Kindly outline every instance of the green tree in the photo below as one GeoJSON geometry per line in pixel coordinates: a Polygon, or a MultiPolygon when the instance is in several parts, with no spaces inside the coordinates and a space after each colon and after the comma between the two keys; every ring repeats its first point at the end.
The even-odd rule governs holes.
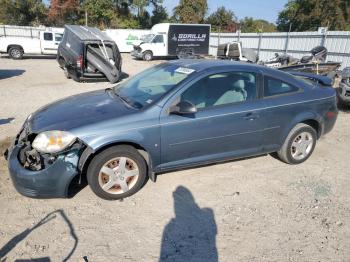
{"type": "Polygon", "coordinates": [[[168,21],[168,14],[166,10],[163,6],[160,5],[155,7],[154,8],[152,12],[151,21],[151,25],[153,26],[155,24],[164,22],[168,21]]]}
{"type": "Polygon", "coordinates": [[[137,16],[140,17],[141,17],[142,14],[143,16],[144,9],[149,5],[149,1],[147,0],[134,0],[132,1],[132,5],[137,11],[137,16]]]}
{"type": "Polygon", "coordinates": [[[180,0],[180,1],[179,5],[174,8],[174,14],[173,19],[176,21],[184,23],[203,23],[204,21],[205,16],[207,12],[208,8],[207,0],[180,0]]]}
{"type": "Polygon", "coordinates": [[[240,21],[240,30],[244,33],[254,33],[271,32],[275,32],[276,30],[276,25],[265,20],[259,19],[255,20],[254,18],[250,17],[246,17],[240,21]]]}
{"type": "Polygon", "coordinates": [[[151,26],[151,18],[149,13],[147,13],[149,12],[145,10],[139,15],[138,16],[139,23],[141,28],[150,28],[151,26]]]}
{"type": "Polygon", "coordinates": [[[112,20],[115,19],[116,14],[114,6],[112,1],[110,0],[86,0],[83,4],[83,8],[87,11],[88,15],[88,21],[90,26],[97,26],[101,28],[102,29],[104,29],[110,26],[112,20]]]}
{"type": "Polygon", "coordinates": [[[220,7],[207,18],[206,22],[212,25],[212,31],[228,31],[228,32],[232,31],[236,28],[236,24],[237,18],[232,10],[228,10],[223,6],[221,7],[220,7]]]}
{"type": "Polygon", "coordinates": [[[272,32],[276,32],[276,25],[265,20],[261,19],[255,19],[251,17],[246,17],[240,21],[240,29],[242,32],[243,33],[255,33],[272,32]]]}
{"type": "Polygon", "coordinates": [[[0,0],[1,11],[0,12],[0,23],[5,24],[20,25],[24,26],[33,25],[31,26],[46,25],[47,23],[46,17],[47,9],[44,3],[40,0],[25,0],[27,1],[19,0],[0,0]]]}
{"type": "Polygon", "coordinates": [[[279,14],[277,22],[277,27],[279,31],[288,31],[290,27],[292,31],[314,31],[318,29],[318,27],[327,27],[331,30],[350,30],[350,0],[344,0],[292,0],[287,3],[284,9],[279,14]]]}
{"type": "Polygon", "coordinates": [[[136,29],[141,28],[139,21],[136,16],[130,15],[128,16],[116,16],[112,19],[110,27],[113,28],[119,28],[132,29],[136,29]]]}

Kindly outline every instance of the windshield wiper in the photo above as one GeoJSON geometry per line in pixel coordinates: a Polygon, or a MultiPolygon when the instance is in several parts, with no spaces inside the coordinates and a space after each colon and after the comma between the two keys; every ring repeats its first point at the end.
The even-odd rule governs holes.
{"type": "Polygon", "coordinates": [[[124,102],[129,105],[130,105],[130,101],[129,101],[125,98],[116,92],[115,91],[115,95],[118,97],[124,102]]]}
{"type": "Polygon", "coordinates": [[[117,92],[115,90],[114,94],[118,97],[126,104],[129,106],[130,106],[136,109],[140,109],[141,108],[130,100],[125,97],[122,96],[117,92]]]}

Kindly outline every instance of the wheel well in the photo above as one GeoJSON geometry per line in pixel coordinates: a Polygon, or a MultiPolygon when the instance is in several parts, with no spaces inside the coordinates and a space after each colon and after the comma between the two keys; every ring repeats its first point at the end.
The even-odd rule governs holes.
{"type": "Polygon", "coordinates": [[[19,48],[23,51],[21,52],[24,52],[23,47],[19,45],[9,45],[7,48],[7,52],[9,52],[10,48],[15,47],[19,48]]]}
{"type": "Polygon", "coordinates": [[[145,160],[149,168],[151,163],[150,162],[151,159],[150,158],[149,154],[143,147],[138,144],[130,142],[115,142],[117,143],[112,143],[104,146],[100,148],[95,152],[94,153],[89,155],[84,164],[82,168],[82,174],[84,174],[85,176],[88,167],[90,163],[94,156],[95,156],[101,152],[111,147],[121,145],[128,145],[134,147],[142,156],[145,160]]]}
{"type": "Polygon", "coordinates": [[[153,57],[153,52],[150,50],[146,50],[142,53],[144,54],[147,53],[151,53],[153,57]]]}
{"type": "Polygon", "coordinates": [[[302,121],[301,123],[308,125],[315,129],[316,133],[317,133],[317,138],[320,138],[321,134],[321,127],[319,122],[313,119],[309,119],[309,120],[302,121]]]}
{"type": "Polygon", "coordinates": [[[149,170],[148,175],[150,175],[151,160],[148,152],[141,146],[135,143],[129,142],[115,142],[117,143],[112,143],[104,146],[100,148],[95,152],[94,153],[89,155],[85,161],[82,168],[81,169],[81,174],[74,177],[69,184],[67,191],[67,195],[68,197],[72,197],[77,193],[84,187],[87,185],[87,181],[86,177],[87,169],[94,156],[95,156],[101,152],[111,147],[121,145],[128,145],[133,147],[138,150],[138,151],[145,160],[146,161],[148,170],[149,170]],[[79,180],[80,182],[82,184],[79,184],[79,180]]]}

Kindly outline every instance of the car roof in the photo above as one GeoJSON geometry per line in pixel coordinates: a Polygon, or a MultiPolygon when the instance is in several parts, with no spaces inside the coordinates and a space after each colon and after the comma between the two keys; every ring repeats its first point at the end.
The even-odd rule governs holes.
{"type": "Polygon", "coordinates": [[[255,64],[245,63],[233,61],[225,60],[203,59],[181,59],[177,60],[169,61],[168,63],[177,65],[181,67],[185,67],[193,69],[197,71],[203,71],[203,70],[216,68],[223,67],[231,67],[237,69],[248,69],[263,70],[267,67],[260,66],[255,64]]]}
{"type": "Polygon", "coordinates": [[[284,72],[278,70],[273,68],[269,68],[265,66],[250,63],[233,61],[228,60],[206,59],[181,59],[177,60],[172,60],[167,63],[176,65],[180,67],[184,67],[193,69],[198,72],[203,71],[209,69],[213,70],[223,68],[227,69],[242,70],[248,70],[259,71],[265,74],[276,76],[280,78],[288,78],[291,80],[295,80],[293,76],[288,73],[284,72]]]}
{"type": "Polygon", "coordinates": [[[85,41],[93,41],[98,40],[109,41],[113,42],[113,40],[105,34],[99,30],[99,29],[86,26],[72,25],[65,25],[65,29],[70,31],[77,36],[80,40],[85,41]]]}

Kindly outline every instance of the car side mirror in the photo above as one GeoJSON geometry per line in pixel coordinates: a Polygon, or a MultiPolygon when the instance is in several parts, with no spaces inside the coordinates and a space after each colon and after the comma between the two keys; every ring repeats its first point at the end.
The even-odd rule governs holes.
{"type": "Polygon", "coordinates": [[[196,107],[190,102],[185,100],[180,102],[174,106],[170,108],[170,114],[185,115],[195,114],[197,111],[196,107]]]}

